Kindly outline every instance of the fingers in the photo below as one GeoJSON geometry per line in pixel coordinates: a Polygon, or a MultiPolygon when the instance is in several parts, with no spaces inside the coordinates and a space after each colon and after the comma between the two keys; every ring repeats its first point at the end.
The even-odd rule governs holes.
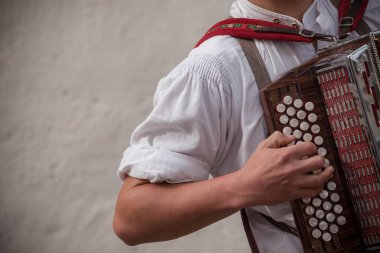
{"type": "Polygon", "coordinates": [[[289,152],[291,152],[294,157],[298,159],[302,158],[306,156],[312,156],[316,154],[317,153],[317,149],[316,145],[310,142],[303,142],[299,143],[296,143],[298,144],[289,147],[289,152]]]}
{"type": "Polygon", "coordinates": [[[316,196],[320,193],[321,193],[324,188],[326,184],[331,178],[333,174],[333,170],[334,170],[332,166],[330,166],[324,170],[321,174],[313,175],[315,174],[306,175],[302,178],[300,178],[300,183],[301,181],[300,187],[301,187],[298,192],[296,198],[311,198],[316,196]]]}
{"type": "MultiPolygon", "coordinates": [[[[285,147],[292,143],[295,139],[295,137],[291,135],[286,135],[278,131],[275,131],[274,133],[270,135],[267,139],[262,142],[261,145],[262,147],[271,148],[278,148],[285,147]]],[[[293,157],[298,159],[306,156],[310,156],[316,154],[317,150],[317,148],[313,143],[309,142],[303,142],[296,145],[289,146],[289,151],[293,157]]]]}
{"type": "Polygon", "coordinates": [[[296,198],[296,199],[301,198],[312,198],[316,196],[321,192],[322,192],[323,188],[324,187],[319,187],[321,188],[304,188],[299,191],[299,195],[296,198]]]}
{"type": "Polygon", "coordinates": [[[314,155],[314,156],[302,159],[298,161],[298,163],[299,167],[297,168],[299,172],[303,173],[304,174],[308,174],[314,171],[320,170],[324,168],[325,160],[325,158],[321,156],[317,155],[314,155]]]}
{"type": "Polygon", "coordinates": [[[270,135],[267,139],[262,142],[262,146],[268,148],[278,148],[286,146],[295,140],[295,137],[293,136],[286,135],[278,131],[275,131],[274,133],[270,135]]]}
{"type": "Polygon", "coordinates": [[[329,166],[319,174],[314,174],[302,175],[300,178],[299,183],[299,187],[302,189],[311,189],[318,190],[318,189],[322,190],[325,184],[332,178],[334,169],[332,166],[329,166]]]}

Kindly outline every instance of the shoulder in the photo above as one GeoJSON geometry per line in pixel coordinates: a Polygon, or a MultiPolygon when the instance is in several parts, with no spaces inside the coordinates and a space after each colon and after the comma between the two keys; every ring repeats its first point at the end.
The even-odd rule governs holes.
{"type": "Polygon", "coordinates": [[[231,75],[233,75],[237,65],[236,63],[242,61],[244,55],[238,42],[235,38],[228,36],[215,36],[191,51],[186,59],[178,66],[181,71],[189,71],[202,77],[215,81],[226,83],[231,82],[231,75]]]}

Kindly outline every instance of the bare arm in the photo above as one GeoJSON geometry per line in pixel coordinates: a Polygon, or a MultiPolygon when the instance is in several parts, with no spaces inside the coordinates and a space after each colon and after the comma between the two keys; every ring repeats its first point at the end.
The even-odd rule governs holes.
{"type": "Polygon", "coordinates": [[[310,143],[304,143],[288,147],[284,147],[294,139],[277,132],[261,143],[242,169],[227,175],[212,179],[199,182],[176,184],[152,184],[146,181],[127,177],[120,192],[116,207],[114,219],[114,231],[126,244],[133,245],[148,242],[174,239],[193,232],[222,219],[245,207],[260,205],[271,205],[303,197],[311,197],[317,195],[332,175],[333,169],[330,167],[317,176],[308,172],[322,168],[324,159],[318,156],[314,156],[307,159],[302,158],[316,154],[316,147],[310,143]]]}

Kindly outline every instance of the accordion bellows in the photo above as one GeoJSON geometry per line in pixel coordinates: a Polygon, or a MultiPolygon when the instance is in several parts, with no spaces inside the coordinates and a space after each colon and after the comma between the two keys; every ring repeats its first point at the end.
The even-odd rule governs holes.
{"type": "Polygon", "coordinates": [[[296,142],[305,141],[314,142],[318,149],[318,154],[325,157],[325,167],[331,164],[335,167],[334,175],[319,195],[313,198],[292,201],[293,212],[302,243],[305,252],[380,252],[380,107],[380,31],[359,38],[338,43],[336,45],[319,52],[318,57],[290,71],[277,81],[261,90],[261,97],[270,133],[276,130],[296,136],[296,142]]]}

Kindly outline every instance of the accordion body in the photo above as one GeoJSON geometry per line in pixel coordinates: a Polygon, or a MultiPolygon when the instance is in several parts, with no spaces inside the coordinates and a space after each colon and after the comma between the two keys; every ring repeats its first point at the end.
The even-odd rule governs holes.
{"type": "Polygon", "coordinates": [[[380,252],[380,56],[380,32],[375,32],[358,38],[340,42],[319,52],[316,58],[290,71],[277,81],[261,90],[261,98],[269,132],[278,131],[296,136],[296,143],[300,141],[313,141],[318,149],[318,154],[325,157],[325,167],[331,164],[335,169],[334,176],[326,185],[323,191],[316,197],[296,200],[292,202],[293,213],[304,251],[312,253],[323,252],[380,252]]]}

